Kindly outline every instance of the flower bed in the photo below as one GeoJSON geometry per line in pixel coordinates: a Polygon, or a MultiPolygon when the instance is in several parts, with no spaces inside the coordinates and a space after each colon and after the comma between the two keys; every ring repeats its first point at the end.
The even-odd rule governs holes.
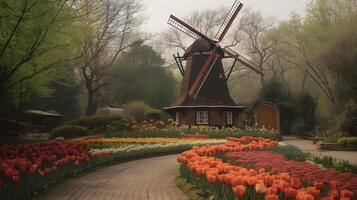
{"type": "Polygon", "coordinates": [[[195,184],[205,192],[210,194],[212,199],[264,199],[268,200],[279,199],[291,199],[304,200],[323,199],[327,200],[340,199],[348,200],[356,197],[352,191],[356,185],[354,177],[350,182],[340,182],[347,180],[347,174],[339,173],[333,170],[318,170],[313,164],[303,164],[308,169],[313,169],[303,177],[296,177],[303,173],[301,165],[294,161],[288,161],[279,155],[272,153],[260,152],[256,152],[257,156],[244,151],[259,150],[271,147],[276,146],[277,142],[261,138],[244,137],[237,139],[229,139],[230,142],[224,145],[218,145],[199,148],[195,148],[182,154],[178,159],[181,164],[181,172],[183,176],[191,182],[195,184]],[[218,153],[224,153],[228,152],[229,157],[235,161],[238,160],[241,165],[233,165],[215,157],[218,153]],[[296,163],[298,171],[294,173],[294,166],[296,163]],[[270,158],[264,158],[264,154],[270,158]],[[274,163],[279,159],[281,162],[274,163]],[[283,162],[292,162],[287,164],[283,162]],[[315,174],[310,173],[315,171],[315,174]],[[331,176],[334,175],[336,179],[331,176]]]}
{"type": "Polygon", "coordinates": [[[238,152],[228,153],[226,157],[243,166],[250,166],[256,169],[262,168],[275,174],[282,173],[286,172],[292,177],[300,178],[301,181],[306,183],[307,185],[313,183],[319,186],[318,189],[321,190],[324,183],[330,183],[336,180],[339,184],[337,189],[345,189],[347,188],[357,192],[357,175],[352,173],[340,173],[333,169],[324,169],[317,165],[314,165],[310,163],[294,161],[286,159],[283,155],[277,153],[260,151],[257,152],[253,151],[251,152],[238,152]]]}
{"type": "Polygon", "coordinates": [[[105,137],[112,138],[114,137],[119,138],[154,138],[158,137],[171,138],[179,138],[187,134],[192,135],[206,135],[210,138],[218,138],[235,137],[237,138],[246,136],[257,137],[261,137],[278,141],[281,140],[281,135],[266,130],[252,129],[243,130],[235,129],[213,129],[213,128],[205,132],[203,129],[178,129],[170,130],[172,129],[152,130],[147,130],[136,132],[115,132],[107,133],[105,137]]]}
{"type": "Polygon", "coordinates": [[[0,147],[0,199],[25,199],[30,197],[34,191],[38,191],[69,176],[73,176],[86,170],[92,169],[99,165],[115,162],[138,157],[170,153],[178,153],[190,149],[194,146],[200,146],[204,145],[224,143],[224,141],[208,140],[193,141],[184,140],[186,141],[171,143],[159,143],[137,144],[124,145],[120,143],[115,148],[91,150],[92,147],[90,142],[84,141],[44,142],[33,144],[7,145],[0,147]]]}

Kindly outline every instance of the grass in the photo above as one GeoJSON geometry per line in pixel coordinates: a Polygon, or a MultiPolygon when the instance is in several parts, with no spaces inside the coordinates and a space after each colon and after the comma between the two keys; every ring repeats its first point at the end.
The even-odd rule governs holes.
{"type": "Polygon", "coordinates": [[[264,150],[269,151],[270,151],[278,153],[284,155],[287,159],[292,160],[294,160],[302,162],[306,161],[306,160],[309,156],[308,154],[303,152],[298,148],[294,146],[290,145],[280,145],[272,148],[266,149],[264,150]]]}
{"type": "Polygon", "coordinates": [[[196,187],[185,179],[179,176],[175,179],[177,187],[181,189],[187,196],[190,200],[207,200],[208,198],[203,195],[201,190],[196,187]]]}

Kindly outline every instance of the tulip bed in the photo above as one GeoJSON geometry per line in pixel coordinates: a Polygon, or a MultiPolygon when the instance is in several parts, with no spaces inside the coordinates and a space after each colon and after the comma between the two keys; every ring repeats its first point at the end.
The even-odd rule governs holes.
{"type": "MultiPolygon", "coordinates": [[[[126,146],[130,146],[143,144],[147,144],[168,143],[182,143],[180,144],[187,143],[197,143],[195,142],[208,144],[213,143],[223,143],[227,141],[224,139],[202,139],[188,138],[184,139],[178,138],[98,138],[96,139],[85,139],[85,141],[89,143],[92,150],[93,149],[100,149],[117,148],[121,148],[126,146]]],[[[83,139],[78,139],[81,140],[83,139]]]]}
{"type": "Polygon", "coordinates": [[[177,159],[180,164],[181,176],[199,188],[212,199],[222,200],[223,199],[227,200],[231,199],[258,200],[262,199],[269,200],[286,200],[290,199],[305,200],[313,200],[317,199],[328,200],[347,200],[356,199],[357,185],[357,175],[350,173],[341,173],[331,169],[323,169],[313,164],[288,160],[280,154],[264,151],[279,144],[275,141],[256,137],[244,137],[240,138],[229,138],[227,143],[222,145],[214,145],[197,148],[184,152],[177,159]]]}
{"type": "Polygon", "coordinates": [[[147,143],[123,143],[123,141],[117,141],[117,145],[109,146],[101,146],[101,148],[96,148],[92,145],[104,144],[107,142],[114,145],[115,141],[102,141],[99,139],[91,141],[82,140],[68,141],[49,141],[31,144],[6,145],[0,146],[0,199],[27,199],[35,192],[40,191],[47,188],[47,186],[60,181],[67,177],[71,177],[75,176],[79,173],[90,170],[100,165],[112,163],[129,159],[154,155],[172,153],[178,153],[190,149],[194,146],[211,145],[224,143],[224,140],[181,140],[173,143],[174,139],[164,140],[167,142],[147,143]]]}

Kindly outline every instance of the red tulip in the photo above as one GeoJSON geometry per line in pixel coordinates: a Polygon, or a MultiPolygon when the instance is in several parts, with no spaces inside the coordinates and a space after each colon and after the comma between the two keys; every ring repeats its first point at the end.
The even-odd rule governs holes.
{"type": "Polygon", "coordinates": [[[20,176],[12,176],[11,179],[14,183],[16,183],[20,182],[20,176]]]}

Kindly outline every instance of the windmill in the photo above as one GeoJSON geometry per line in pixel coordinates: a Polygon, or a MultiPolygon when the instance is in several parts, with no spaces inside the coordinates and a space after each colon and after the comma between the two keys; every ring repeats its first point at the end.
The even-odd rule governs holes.
{"type": "Polygon", "coordinates": [[[163,108],[176,119],[176,123],[180,125],[200,125],[223,126],[234,126],[237,116],[243,107],[236,104],[231,97],[229,93],[227,82],[237,61],[257,73],[263,76],[263,72],[257,68],[255,64],[251,61],[227,46],[223,48],[219,44],[223,40],[238,14],[243,7],[242,3],[236,0],[233,5],[224,21],[213,39],[210,38],[193,27],[173,15],[171,15],[167,23],[178,30],[195,39],[195,41],[185,52],[182,57],[178,54],[173,56],[183,77],[180,94],[178,98],[168,107],[163,108]],[[227,76],[224,71],[222,61],[225,58],[234,59],[234,63],[229,71],[227,76]],[[182,64],[183,59],[187,61],[184,68],[182,64]]]}

